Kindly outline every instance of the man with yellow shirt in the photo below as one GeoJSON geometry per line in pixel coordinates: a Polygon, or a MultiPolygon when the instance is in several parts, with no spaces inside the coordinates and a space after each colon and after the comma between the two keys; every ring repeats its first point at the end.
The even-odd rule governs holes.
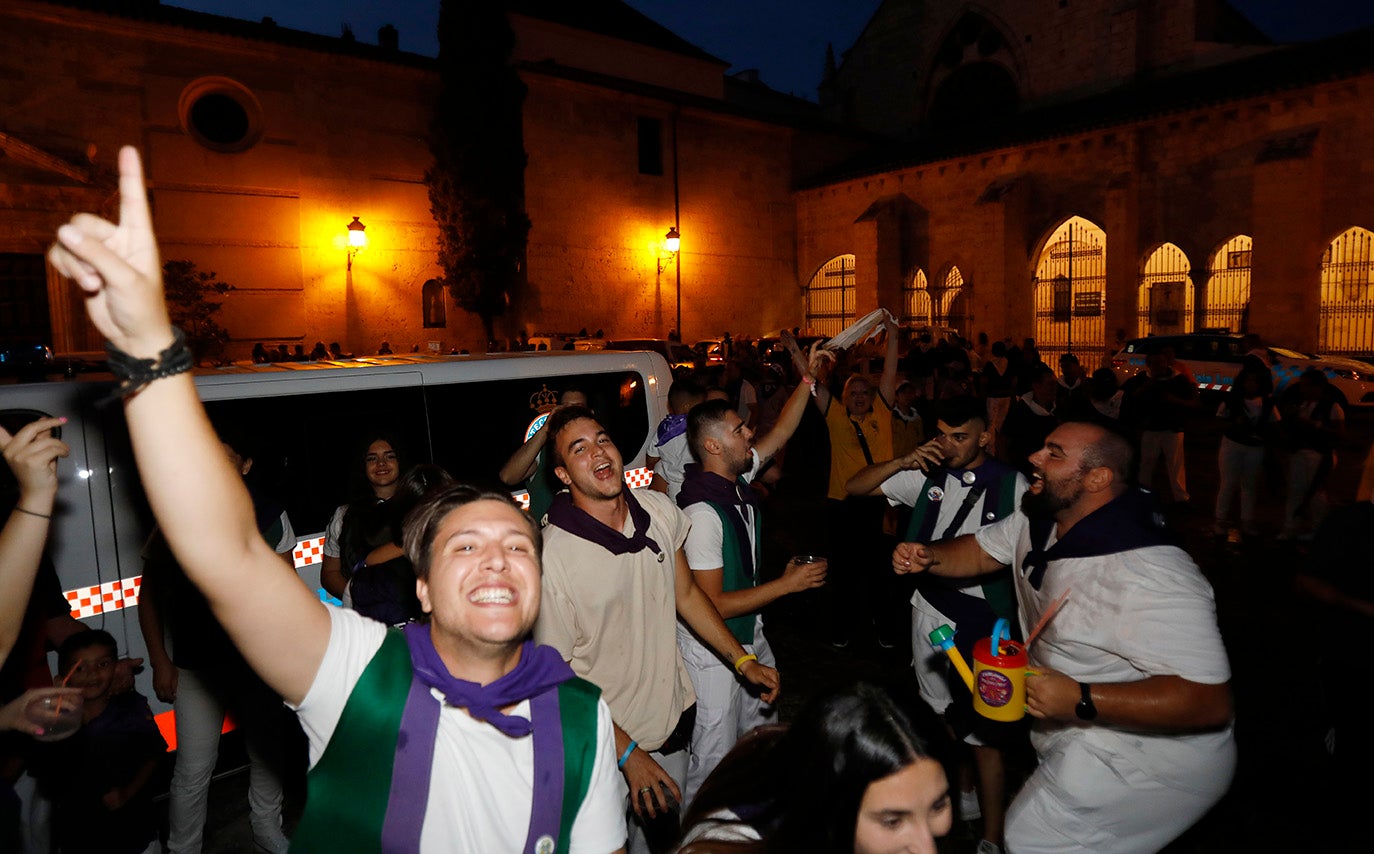
{"type": "Polygon", "coordinates": [[[895,399],[897,372],[897,324],[889,318],[886,322],[886,347],[881,378],[876,391],[867,376],[857,372],[844,383],[840,405],[832,405],[832,394],[819,378],[815,385],[815,403],[826,420],[831,448],[826,520],[829,528],[830,628],[832,646],[846,647],[862,615],[873,619],[880,646],[890,648],[904,633],[901,628],[906,616],[900,605],[905,599],[894,591],[894,583],[884,561],[892,546],[881,530],[885,503],[880,496],[848,496],[845,486],[850,477],[866,466],[893,458],[891,401],[895,399]]]}

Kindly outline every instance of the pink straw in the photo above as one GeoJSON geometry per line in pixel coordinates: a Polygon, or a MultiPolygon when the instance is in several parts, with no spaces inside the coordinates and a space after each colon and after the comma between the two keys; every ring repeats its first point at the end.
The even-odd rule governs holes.
{"type": "Polygon", "coordinates": [[[1029,635],[1026,642],[1026,647],[1029,647],[1057,613],[1069,596],[1070,590],[1066,588],[1064,592],[1049,606],[1029,635]]]}

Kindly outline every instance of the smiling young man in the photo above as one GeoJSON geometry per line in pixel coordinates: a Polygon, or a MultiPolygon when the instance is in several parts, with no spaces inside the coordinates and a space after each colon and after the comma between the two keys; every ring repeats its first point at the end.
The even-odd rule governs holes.
{"type": "MultiPolygon", "coordinates": [[[[936,437],[903,457],[868,466],[850,478],[846,486],[851,495],[883,495],[891,505],[912,507],[910,520],[902,538],[904,542],[938,542],[976,531],[1013,513],[1027,487],[1026,479],[1010,466],[988,455],[992,438],[983,401],[972,397],[955,397],[941,402],[937,408],[936,437]]],[[[966,661],[971,661],[974,642],[989,635],[998,617],[1016,622],[1015,600],[1009,572],[1003,571],[973,579],[948,579],[922,574],[911,598],[911,627],[915,669],[922,699],[943,716],[954,733],[972,747],[978,775],[978,802],[968,790],[961,801],[961,818],[976,818],[980,801],[984,823],[980,854],[1001,850],[1006,793],[1005,766],[999,742],[1012,735],[973,714],[969,692],[950,671],[949,658],[930,649],[929,634],[944,624],[956,629],[955,642],[966,661]]]]}
{"type": "Polygon", "coordinates": [[[131,147],[120,150],[120,220],[117,224],[83,213],[61,228],[49,258],[83,289],[89,316],[108,341],[139,470],[151,506],[180,565],[206,596],[216,617],[258,674],[297,711],[311,744],[310,796],[292,847],[301,850],[486,852],[496,850],[612,851],[624,844],[623,791],[612,763],[610,713],[593,687],[575,678],[556,652],[524,641],[539,609],[539,531],[506,495],[457,485],[428,500],[403,539],[417,573],[417,594],[431,621],[400,633],[352,612],[326,606],[293,576],[258,531],[249,494],[218,442],[187,371],[192,361],[182,336],[170,326],[139,157],[131,147]]]}
{"type": "Polygon", "coordinates": [[[557,411],[548,424],[556,476],[571,490],[556,497],[549,511],[544,582],[544,605],[536,625],[536,639],[557,649],[578,675],[601,687],[615,720],[616,750],[637,821],[631,833],[631,850],[648,850],[639,825],[671,810],[668,797],[681,801],[695,694],[674,637],[678,616],[745,679],[762,690],[763,700],[773,703],[778,691],[778,672],[759,663],[730,632],[709,597],[695,583],[683,549],[690,521],[665,495],[652,490],[631,491],[624,485],[622,457],[606,431],[589,410],[572,407],[557,411]]]}
{"type": "Polygon", "coordinates": [[[1168,539],[1157,523],[1150,495],[1127,487],[1132,455],[1128,440],[1093,423],[1068,423],[1051,432],[1043,448],[1030,457],[1034,475],[1019,512],[972,535],[934,544],[902,543],[893,553],[893,570],[965,578],[1012,567],[1022,625],[1035,626],[1054,601],[1068,597],[1029,649],[1031,674],[1027,678],[1027,710],[1035,719],[1031,740],[1041,761],[1008,810],[1006,839],[1014,852],[1153,851],[1164,847],[1200,817],[1227,791],[1235,766],[1229,663],[1217,624],[1211,587],[1188,555],[1168,539]]]}

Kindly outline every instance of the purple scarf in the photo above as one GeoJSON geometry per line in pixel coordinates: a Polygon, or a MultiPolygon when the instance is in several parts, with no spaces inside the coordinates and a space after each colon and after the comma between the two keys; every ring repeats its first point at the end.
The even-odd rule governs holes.
{"type": "Polygon", "coordinates": [[[665,417],[657,427],[657,443],[660,447],[677,436],[684,435],[687,429],[687,415],[672,414],[665,417]]]}
{"type": "Polygon", "coordinates": [[[756,515],[759,494],[751,485],[740,479],[733,482],[718,474],[704,470],[698,462],[685,465],[683,483],[677,498],[679,507],[686,508],[696,503],[708,502],[728,511],[724,514],[735,530],[744,573],[750,578],[755,578],[754,554],[748,528],[742,515],[744,506],[752,506],[756,515]]]}
{"type": "Polygon", "coordinates": [[[650,547],[662,560],[663,551],[656,542],[647,535],[651,522],[650,515],[634,497],[633,490],[627,488],[622,491],[633,524],[634,534],[628,537],[604,524],[576,506],[568,492],[562,492],[555,496],[547,515],[548,523],[604,548],[614,555],[634,554],[650,547]]]}
{"type": "Polygon", "coordinates": [[[404,629],[415,676],[422,684],[442,692],[448,705],[467,709],[472,718],[489,723],[507,736],[522,737],[531,733],[532,725],[530,719],[501,713],[498,709],[533,697],[574,677],[572,669],[552,647],[536,645],[532,640],[523,642],[519,661],[512,671],[491,683],[483,685],[453,677],[440,658],[431,638],[429,625],[410,623],[404,629]]]}

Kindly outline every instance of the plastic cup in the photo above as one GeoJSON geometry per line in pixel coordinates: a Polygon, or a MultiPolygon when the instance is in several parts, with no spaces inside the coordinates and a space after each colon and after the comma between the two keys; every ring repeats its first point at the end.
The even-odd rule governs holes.
{"type": "Polygon", "coordinates": [[[30,701],[25,708],[25,717],[32,723],[43,728],[43,734],[32,736],[37,740],[47,742],[57,741],[69,737],[82,725],[83,699],[78,691],[60,694],[42,696],[30,701]]]}
{"type": "Polygon", "coordinates": [[[794,566],[804,566],[818,564],[828,564],[827,558],[818,555],[808,554],[802,554],[791,557],[789,561],[789,565],[794,566]]]}

